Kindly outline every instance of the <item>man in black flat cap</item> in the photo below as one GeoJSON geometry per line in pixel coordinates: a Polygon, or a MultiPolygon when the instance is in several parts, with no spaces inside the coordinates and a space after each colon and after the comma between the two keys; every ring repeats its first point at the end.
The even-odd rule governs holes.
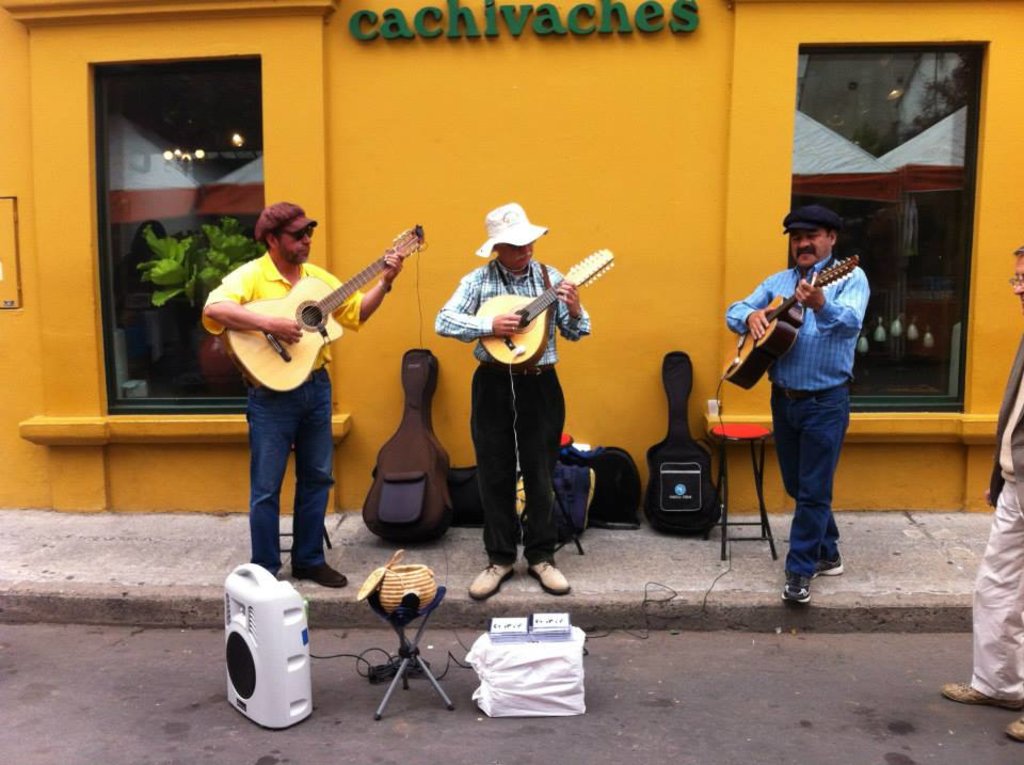
{"type": "MultiPolygon", "coordinates": [[[[279,529],[280,491],[290,453],[294,450],[296,483],[293,523],[292,574],[297,579],[307,579],[327,587],[344,587],[347,578],[325,562],[323,532],[326,507],[333,479],[332,391],[327,369],[330,359],[329,346],[324,343],[308,379],[293,390],[277,391],[264,387],[249,386],[247,408],[250,449],[250,504],[251,560],[276,575],[281,566],[279,529]]],[[[219,335],[224,329],[264,331],[286,346],[299,341],[303,333],[297,319],[261,314],[244,307],[252,301],[284,298],[302,278],[322,279],[333,291],[342,283],[326,270],[307,262],[316,221],[308,218],[300,205],[282,201],[264,209],[256,222],[254,237],[266,244],[268,253],[233,270],[209,296],[202,315],[206,330],[219,335]]],[[[357,291],[332,314],[343,326],[356,330],[377,310],[402,267],[402,257],[389,251],[380,281],[365,292],[357,291]]]]}
{"type": "Polygon", "coordinates": [[[845,280],[823,287],[814,286],[815,276],[831,264],[837,236],[842,227],[842,217],[820,204],[795,208],[783,221],[794,267],[769,276],[751,295],[729,306],[725,318],[730,329],[738,334],[749,333],[756,339],[763,337],[769,325],[766,309],[775,298],[794,295],[804,309],[803,324],[791,349],[773,363],[769,373],[772,383],[771,403],[776,450],[785,489],[795,502],[782,600],[795,603],[809,603],[812,577],[843,574],[843,562],[838,548],[839,533],[832,512],[833,480],[849,419],[849,392],[855,351],[869,297],[869,286],[864,272],[856,267],[845,280]]]}

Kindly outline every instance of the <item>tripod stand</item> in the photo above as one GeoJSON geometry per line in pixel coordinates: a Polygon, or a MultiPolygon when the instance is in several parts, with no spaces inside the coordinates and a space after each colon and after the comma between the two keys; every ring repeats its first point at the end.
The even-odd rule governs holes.
{"type": "Polygon", "coordinates": [[[442,586],[437,588],[436,595],[429,604],[421,608],[417,597],[412,594],[406,595],[402,604],[388,614],[381,606],[378,592],[375,592],[368,597],[367,601],[375,612],[394,629],[400,640],[398,653],[402,660],[383,698],[374,715],[374,719],[379,721],[397,685],[401,681],[404,689],[408,690],[408,673],[414,667],[426,677],[449,711],[454,710],[454,705],[431,672],[426,662],[421,658],[418,646],[430,615],[443,599],[447,589],[442,586]],[[407,637],[405,628],[418,617],[423,619],[411,640],[407,637]]]}

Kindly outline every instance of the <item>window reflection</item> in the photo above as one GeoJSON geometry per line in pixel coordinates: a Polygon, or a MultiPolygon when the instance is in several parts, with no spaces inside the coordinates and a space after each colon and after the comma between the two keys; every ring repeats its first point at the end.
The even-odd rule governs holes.
{"type": "Polygon", "coordinates": [[[228,270],[263,251],[251,240],[252,227],[264,204],[260,64],[256,58],[163,64],[99,67],[96,74],[102,272],[104,276],[104,322],[110,407],[117,410],[217,406],[218,402],[235,402],[245,393],[242,379],[216,339],[203,334],[198,319],[206,295],[228,270]]]}
{"type": "Polygon", "coordinates": [[[799,62],[793,165],[793,204],[823,203],[843,215],[847,227],[840,239],[839,256],[859,254],[873,291],[858,347],[853,392],[857,408],[956,408],[962,405],[962,369],[974,180],[974,152],[981,57],[978,49],[850,50],[803,50],[799,62]]]}

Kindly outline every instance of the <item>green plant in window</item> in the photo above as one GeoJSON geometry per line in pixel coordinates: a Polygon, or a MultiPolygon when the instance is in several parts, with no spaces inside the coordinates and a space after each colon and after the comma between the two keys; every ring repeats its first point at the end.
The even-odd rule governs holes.
{"type": "Polygon", "coordinates": [[[265,247],[244,234],[237,219],[223,216],[217,225],[203,224],[199,234],[157,236],[149,226],[143,231],[143,236],[154,257],[136,266],[142,272],[141,281],[153,283],[152,305],[159,307],[174,299],[181,297],[193,306],[220,283],[226,275],[242,264],[265,253],[265,247]]]}

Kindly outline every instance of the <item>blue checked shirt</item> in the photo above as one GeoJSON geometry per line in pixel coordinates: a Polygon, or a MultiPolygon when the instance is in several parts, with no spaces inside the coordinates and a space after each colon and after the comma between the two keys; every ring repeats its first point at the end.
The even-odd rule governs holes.
{"type": "MultiPolygon", "coordinates": [[[[476,313],[484,302],[496,296],[510,294],[534,297],[540,295],[545,289],[541,266],[531,259],[529,272],[517,278],[501,267],[495,259],[485,265],[471,272],[462,279],[455,292],[439,312],[435,324],[435,331],[442,336],[455,338],[464,342],[473,342],[492,334],[492,317],[477,317],[476,313]],[[497,270],[502,269],[508,288],[497,270]]],[[[581,304],[581,315],[575,319],[570,316],[567,305],[557,300],[554,319],[550,324],[549,335],[544,352],[536,363],[540,365],[555,364],[557,359],[555,327],[566,340],[575,341],[590,333],[590,317],[581,304]]],[[[480,362],[494,362],[492,358],[478,341],[473,354],[480,362]]],[[[551,286],[557,286],[564,276],[553,267],[547,266],[551,286]]]]}
{"type": "MultiPolygon", "coordinates": [[[[858,266],[847,279],[824,287],[825,304],[820,311],[805,310],[803,325],[792,348],[772,365],[768,372],[772,382],[785,388],[814,391],[826,389],[852,381],[855,350],[870,294],[867,277],[858,266]]],[[[799,269],[793,268],[770,275],[748,297],[732,304],[726,312],[726,322],[730,330],[739,334],[747,332],[746,318],[754,311],[764,308],[776,297],[788,298],[794,293],[799,277],[799,269]]],[[[814,265],[813,272],[822,271],[828,259],[814,265]]]]}

